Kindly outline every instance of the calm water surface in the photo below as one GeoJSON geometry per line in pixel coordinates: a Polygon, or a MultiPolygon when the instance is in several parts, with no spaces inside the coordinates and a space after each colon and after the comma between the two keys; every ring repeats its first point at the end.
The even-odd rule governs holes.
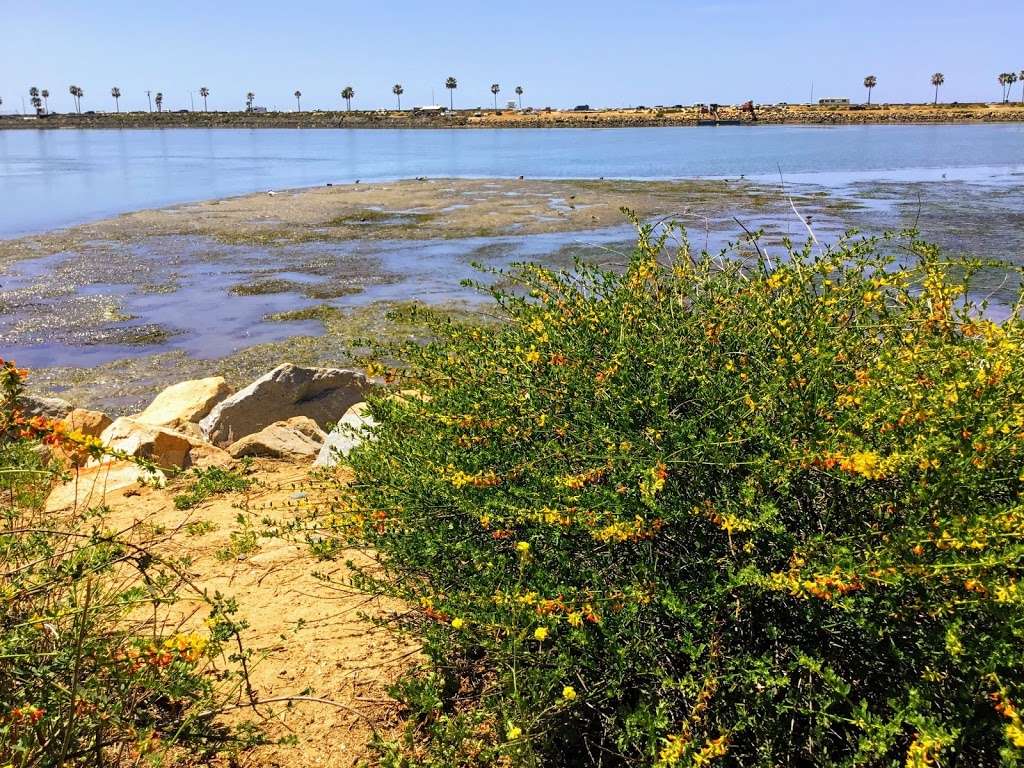
{"type": "Polygon", "coordinates": [[[455,130],[14,130],[0,131],[0,237],[10,237],[85,222],[129,211],[270,189],[426,176],[437,177],[624,178],[748,177],[778,180],[780,171],[789,180],[835,187],[859,181],[925,181],[946,179],[998,184],[1024,182],[1024,125],[929,125],[925,126],[778,126],[691,128],[455,130]]]}

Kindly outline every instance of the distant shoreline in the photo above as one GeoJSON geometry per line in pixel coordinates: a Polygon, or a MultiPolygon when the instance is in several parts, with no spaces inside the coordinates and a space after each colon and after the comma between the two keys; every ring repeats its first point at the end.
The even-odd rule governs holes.
{"type": "Polygon", "coordinates": [[[14,115],[0,116],[0,129],[148,129],[171,128],[303,128],[318,129],[359,128],[373,129],[520,128],[581,128],[676,127],[710,125],[862,125],[1024,123],[1024,104],[979,104],[899,105],[769,105],[757,107],[757,120],[736,107],[720,107],[716,114],[701,114],[697,107],[588,110],[517,111],[488,109],[456,111],[444,114],[410,110],[400,111],[212,112],[154,112],[53,114],[42,117],[14,115]]]}

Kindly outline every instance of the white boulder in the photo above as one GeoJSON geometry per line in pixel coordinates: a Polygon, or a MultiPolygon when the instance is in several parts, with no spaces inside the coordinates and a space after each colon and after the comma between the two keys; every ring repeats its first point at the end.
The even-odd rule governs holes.
{"type": "Polygon", "coordinates": [[[214,445],[227,446],[274,423],[298,416],[308,417],[322,427],[341,418],[352,405],[363,400],[370,385],[363,373],[344,369],[304,367],[288,363],[279,366],[243,389],[218,403],[200,423],[203,435],[214,445]]]}

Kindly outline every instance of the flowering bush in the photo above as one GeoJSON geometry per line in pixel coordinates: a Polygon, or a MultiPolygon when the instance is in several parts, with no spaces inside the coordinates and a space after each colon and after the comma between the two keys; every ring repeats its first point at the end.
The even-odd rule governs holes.
{"type": "Polygon", "coordinates": [[[24,415],[21,404],[25,371],[0,358],[0,767],[137,765],[144,756],[153,765],[176,752],[211,753],[238,742],[211,717],[242,684],[236,671],[245,661],[237,643],[239,626],[231,602],[198,594],[211,608],[202,634],[170,623],[164,608],[190,589],[182,564],[157,553],[161,536],[139,524],[117,531],[102,528],[92,510],[80,509],[67,513],[45,513],[43,503],[60,466],[45,457],[56,448],[73,464],[108,455],[125,459],[124,454],[107,450],[98,440],[65,429],[62,422],[24,415]]]}
{"type": "Polygon", "coordinates": [[[387,765],[902,766],[1016,766],[1024,753],[1024,504],[1024,323],[1016,316],[996,324],[968,299],[968,285],[983,264],[946,261],[911,234],[793,250],[778,262],[759,252],[723,258],[666,248],[670,231],[645,227],[623,274],[586,268],[563,274],[527,264],[505,277],[523,290],[494,293],[507,322],[484,327],[432,320],[434,342],[387,352],[402,362],[387,374],[412,394],[374,400],[375,438],[352,453],[355,499],[328,519],[331,527],[375,550],[380,567],[358,579],[365,587],[401,597],[411,606],[401,625],[422,638],[429,663],[395,688],[415,723],[404,741],[380,745],[387,765]]]}

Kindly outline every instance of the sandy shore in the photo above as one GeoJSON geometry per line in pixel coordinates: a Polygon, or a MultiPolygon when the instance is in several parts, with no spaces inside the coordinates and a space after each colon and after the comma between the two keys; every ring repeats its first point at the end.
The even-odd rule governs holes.
{"type": "Polygon", "coordinates": [[[695,106],[617,108],[583,111],[544,108],[529,111],[482,109],[460,110],[441,115],[406,110],[273,112],[261,113],[227,112],[106,113],[50,115],[44,118],[10,116],[0,117],[0,129],[79,128],[301,128],[473,128],[642,127],[695,126],[706,120],[740,121],[746,124],[790,124],[801,125],[1024,122],[1024,104],[955,104],[900,104],[823,106],[819,105],[757,105],[757,122],[734,106],[722,106],[715,115],[704,114],[695,106]]]}

